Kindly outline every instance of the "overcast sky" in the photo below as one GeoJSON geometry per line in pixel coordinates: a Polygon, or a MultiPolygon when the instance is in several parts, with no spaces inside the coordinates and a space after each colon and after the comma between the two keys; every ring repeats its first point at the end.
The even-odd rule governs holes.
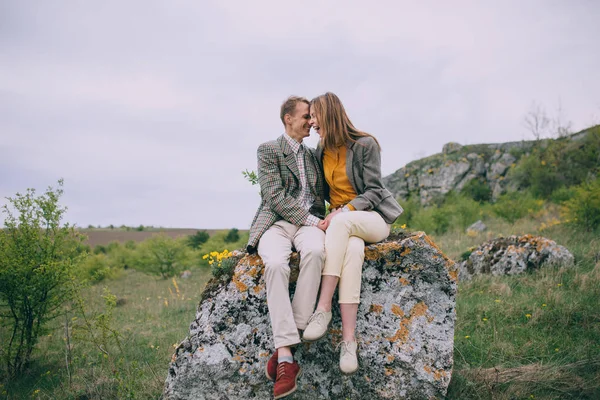
{"type": "MultiPolygon", "coordinates": [[[[284,133],[279,116],[280,102],[293,93],[311,98],[330,90],[339,95],[356,127],[376,135],[383,147],[382,168],[386,176],[414,159],[439,152],[448,141],[470,144],[532,139],[522,120],[535,101],[554,117],[562,106],[562,120],[571,121],[575,130],[600,122],[600,0],[462,1],[352,1],[36,1],[0,0],[0,199],[34,186],[40,192],[63,177],[65,181],[63,204],[69,207],[67,219],[81,226],[115,224],[202,228],[248,228],[259,203],[258,189],[244,180],[240,171],[256,168],[256,147],[284,133]]],[[[306,143],[316,147],[316,133],[306,143]]]]}

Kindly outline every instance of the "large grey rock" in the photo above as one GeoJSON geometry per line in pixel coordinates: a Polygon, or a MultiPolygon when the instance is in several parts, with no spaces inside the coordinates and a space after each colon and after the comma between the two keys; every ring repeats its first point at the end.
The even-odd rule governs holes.
{"type": "MultiPolygon", "coordinates": [[[[447,258],[423,232],[402,236],[366,248],[362,280],[362,296],[358,314],[357,332],[360,369],[350,377],[341,375],[338,366],[339,354],[335,347],[341,339],[341,324],[338,307],[334,307],[334,316],[329,333],[317,343],[299,345],[296,357],[304,371],[298,383],[298,390],[290,399],[443,399],[450,380],[453,363],[453,342],[456,286],[458,271],[454,262],[447,258]]],[[[245,255],[236,266],[233,277],[224,281],[213,280],[205,291],[188,336],[175,351],[169,369],[164,392],[165,399],[271,399],[273,384],[265,378],[264,367],[273,350],[272,336],[267,307],[262,260],[257,256],[245,255]]],[[[298,256],[294,255],[291,262],[293,272],[297,270],[298,256]]]]}
{"type": "Polygon", "coordinates": [[[477,221],[470,226],[469,226],[466,231],[468,233],[469,231],[476,232],[482,232],[486,230],[487,230],[487,226],[480,220],[477,221]]]}
{"type": "Polygon", "coordinates": [[[483,274],[500,275],[510,275],[522,273],[526,271],[551,265],[570,266],[574,265],[574,257],[566,248],[547,238],[531,235],[517,236],[513,236],[497,238],[484,243],[474,250],[466,260],[459,263],[459,279],[464,280],[469,280],[475,275],[483,274]]]}

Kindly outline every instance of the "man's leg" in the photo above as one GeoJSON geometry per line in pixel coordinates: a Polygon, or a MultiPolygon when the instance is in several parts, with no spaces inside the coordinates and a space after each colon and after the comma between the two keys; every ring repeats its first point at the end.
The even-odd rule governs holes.
{"type": "Polygon", "coordinates": [[[297,328],[303,330],[305,329],[310,317],[313,313],[320,284],[321,275],[325,259],[325,232],[316,227],[304,226],[298,229],[293,239],[294,246],[300,254],[299,276],[297,282],[296,289],[292,304],[293,313],[297,328]]]}
{"type": "Polygon", "coordinates": [[[258,243],[258,253],[261,257],[265,266],[264,274],[266,285],[268,307],[272,326],[275,348],[287,347],[299,343],[300,339],[294,319],[289,293],[289,277],[290,273],[289,262],[292,244],[292,238],[298,228],[284,221],[278,221],[265,232],[258,243]]]}

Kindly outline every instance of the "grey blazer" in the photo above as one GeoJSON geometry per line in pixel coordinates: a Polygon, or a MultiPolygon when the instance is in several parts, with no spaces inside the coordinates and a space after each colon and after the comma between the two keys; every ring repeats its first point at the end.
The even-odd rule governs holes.
{"type": "MultiPolygon", "coordinates": [[[[376,142],[372,137],[362,137],[354,143],[350,141],[347,145],[346,164],[346,172],[349,180],[357,195],[350,203],[356,210],[367,211],[373,210],[377,212],[382,216],[386,223],[391,224],[401,215],[403,209],[398,203],[390,192],[384,186],[381,178],[381,162],[380,151],[376,142]]],[[[320,143],[316,150],[316,156],[322,170],[323,168],[323,149],[320,143]]],[[[329,201],[329,187],[325,181],[325,199],[329,201]]]]}

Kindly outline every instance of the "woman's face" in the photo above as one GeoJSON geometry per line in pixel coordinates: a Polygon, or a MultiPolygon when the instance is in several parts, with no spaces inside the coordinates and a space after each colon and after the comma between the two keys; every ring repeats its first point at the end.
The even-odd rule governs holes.
{"type": "Polygon", "coordinates": [[[321,130],[314,107],[311,107],[310,110],[310,122],[309,122],[312,128],[316,131],[320,138],[323,138],[323,133],[321,130]]]}

